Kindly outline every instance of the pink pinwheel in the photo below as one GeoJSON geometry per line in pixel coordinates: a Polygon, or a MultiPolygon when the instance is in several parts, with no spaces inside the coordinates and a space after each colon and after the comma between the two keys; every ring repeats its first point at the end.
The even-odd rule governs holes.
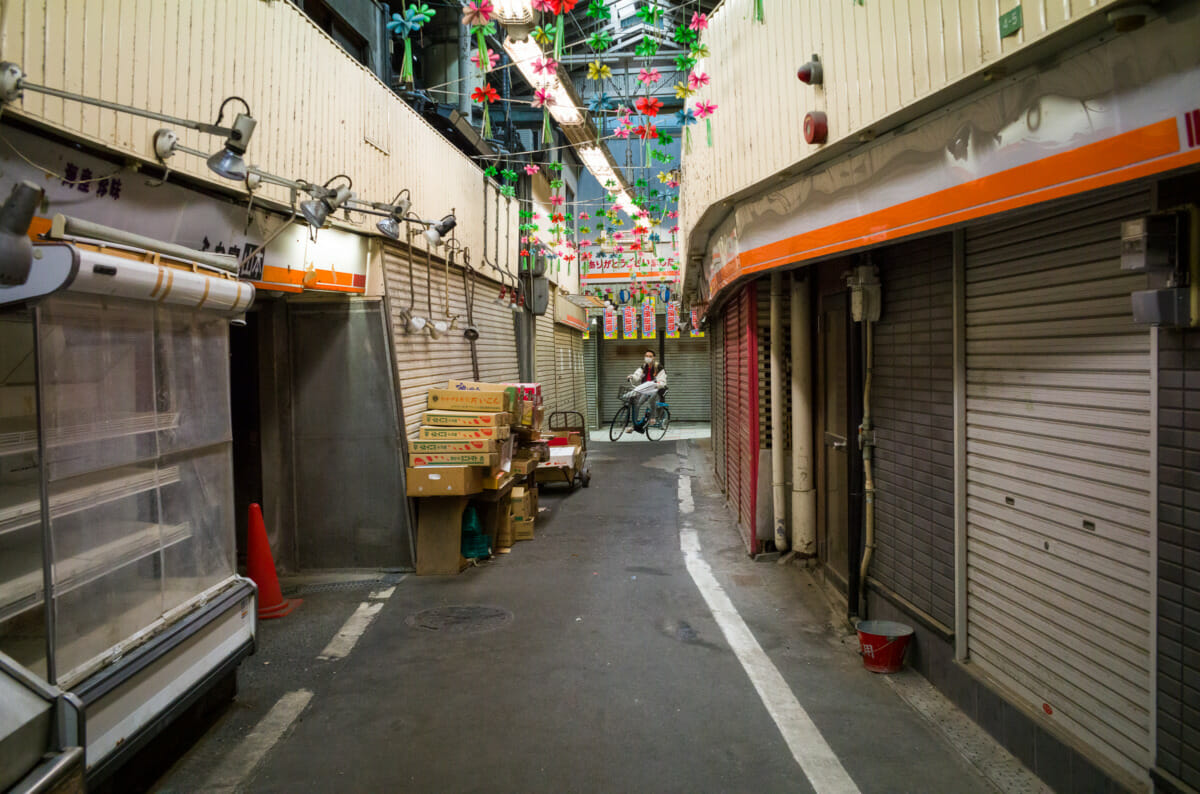
{"type": "Polygon", "coordinates": [[[625,249],[624,246],[617,246],[616,251],[618,253],[624,253],[625,249]]]}
{"type": "Polygon", "coordinates": [[[544,89],[536,89],[532,103],[532,107],[537,108],[542,108],[554,104],[554,95],[550,90],[544,89]]]}
{"type": "Polygon", "coordinates": [[[612,236],[615,241],[619,241],[624,239],[624,234],[621,232],[615,232],[612,236]]]}
{"type": "Polygon", "coordinates": [[[529,238],[526,236],[522,236],[520,239],[520,243],[523,245],[527,245],[529,242],[529,238]]]}
{"type": "Polygon", "coordinates": [[[533,9],[541,12],[552,13],[553,8],[551,0],[533,0],[533,9]]]}
{"type": "Polygon", "coordinates": [[[680,231],[680,227],[678,225],[671,227],[670,232],[672,234],[676,234],[680,231]]]}
{"type": "Polygon", "coordinates": [[[631,127],[627,126],[620,126],[614,133],[615,137],[622,139],[628,139],[631,131],[631,127]]]}
{"type": "Polygon", "coordinates": [[[524,168],[525,173],[531,176],[539,173],[539,166],[532,164],[527,164],[524,168]]]}
{"type": "Polygon", "coordinates": [[[689,89],[695,91],[708,86],[710,82],[710,78],[706,73],[694,72],[689,75],[688,81],[689,89]]]}
{"type": "MultiPolygon", "coordinates": [[[[646,210],[642,210],[637,214],[642,218],[646,218],[650,217],[650,213],[646,210]]],[[[645,233],[644,231],[640,233],[645,233]]]]}
{"type": "Polygon", "coordinates": [[[558,63],[551,58],[537,58],[532,63],[532,67],[536,75],[552,77],[556,74],[558,63]]]}
{"type": "Polygon", "coordinates": [[[676,219],[680,216],[678,211],[672,211],[668,213],[667,217],[671,219],[676,219]]]}
{"type": "Polygon", "coordinates": [[[491,0],[473,0],[467,3],[463,10],[462,20],[464,25],[471,27],[483,26],[489,23],[495,10],[491,0]]]}
{"type": "Polygon", "coordinates": [[[627,106],[623,106],[618,109],[618,114],[622,121],[626,120],[633,115],[633,109],[627,106]]]}
{"type": "Polygon", "coordinates": [[[718,106],[714,103],[702,101],[696,104],[695,111],[697,118],[704,119],[712,115],[717,110],[718,106]]]}
{"type": "Polygon", "coordinates": [[[695,12],[688,26],[693,30],[699,32],[707,29],[708,25],[708,18],[706,14],[695,12]]]}
{"type": "Polygon", "coordinates": [[[677,188],[680,186],[680,182],[674,179],[670,179],[666,183],[669,188],[677,188]]]}
{"type": "Polygon", "coordinates": [[[561,195],[554,195],[550,197],[550,203],[554,206],[562,206],[565,202],[565,198],[561,195]]]}
{"type": "MultiPolygon", "coordinates": [[[[492,69],[495,68],[499,60],[499,56],[491,48],[487,48],[487,55],[489,63],[488,69],[492,69]]],[[[480,61],[480,54],[477,50],[470,58],[471,62],[475,64],[478,67],[482,68],[480,61]]]]}
{"type": "Polygon", "coordinates": [[[540,217],[541,219],[540,213],[534,213],[532,217],[533,220],[540,220],[540,217]]]}
{"type": "Polygon", "coordinates": [[[643,68],[641,69],[637,79],[645,85],[655,84],[661,80],[661,73],[656,69],[652,68],[648,70],[643,68]]]}
{"type": "Polygon", "coordinates": [[[589,214],[587,213],[580,213],[578,217],[579,220],[589,220],[590,218],[589,214]]]}

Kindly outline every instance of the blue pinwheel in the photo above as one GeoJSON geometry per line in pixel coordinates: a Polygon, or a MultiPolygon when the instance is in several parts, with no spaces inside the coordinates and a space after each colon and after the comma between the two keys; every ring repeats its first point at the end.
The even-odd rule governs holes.
{"type": "Polygon", "coordinates": [[[601,91],[590,98],[588,102],[588,108],[591,112],[599,115],[598,135],[602,137],[607,134],[607,118],[606,113],[616,109],[616,102],[605,92],[601,91]]]}
{"type": "Polygon", "coordinates": [[[694,111],[690,108],[685,108],[675,113],[676,123],[684,129],[685,137],[686,151],[691,152],[691,134],[690,127],[698,123],[698,119],[694,111]]]}
{"type": "Polygon", "coordinates": [[[416,7],[408,6],[402,14],[395,13],[386,25],[387,30],[394,35],[403,39],[404,45],[403,63],[400,75],[401,82],[413,83],[413,65],[411,39],[412,34],[417,32],[434,17],[435,13],[427,4],[421,4],[416,7]]]}

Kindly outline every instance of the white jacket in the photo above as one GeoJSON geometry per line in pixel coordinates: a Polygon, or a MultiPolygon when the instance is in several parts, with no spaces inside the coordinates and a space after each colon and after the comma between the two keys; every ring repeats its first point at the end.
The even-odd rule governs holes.
{"type": "MultiPolygon", "coordinates": [[[[660,370],[654,381],[659,388],[665,388],[667,384],[667,376],[664,368],[660,366],[660,370]]],[[[644,377],[644,372],[645,366],[643,365],[635,370],[631,377],[636,384],[642,384],[644,377]]]]}

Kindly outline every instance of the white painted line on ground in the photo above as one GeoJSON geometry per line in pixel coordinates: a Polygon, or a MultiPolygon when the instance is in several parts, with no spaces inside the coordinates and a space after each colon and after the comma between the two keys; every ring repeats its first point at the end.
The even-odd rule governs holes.
{"type": "MultiPolygon", "coordinates": [[[[763,650],[716,578],[709,564],[704,560],[697,531],[682,517],[694,511],[690,475],[679,476],[680,542],[687,569],[697,586],[728,643],[742,665],[800,767],[818,794],[859,794],[858,788],[780,673],[763,650]]],[[[681,458],[686,454],[681,445],[681,458]]]]}
{"type": "Polygon", "coordinates": [[[381,590],[372,591],[368,597],[372,600],[388,600],[394,593],[397,587],[394,586],[381,590]]]}
{"type": "Polygon", "coordinates": [[[198,790],[206,792],[234,792],[244,784],[266,755],[303,711],[313,697],[312,691],[302,689],[283,695],[240,743],[220,764],[211,776],[198,790]]]}
{"type": "Polygon", "coordinates": [[[385,605],[381,602],[362,602],[318,657],[320,660],[331,661],[345,658],[353,649],[357,642],[385,605]]]}

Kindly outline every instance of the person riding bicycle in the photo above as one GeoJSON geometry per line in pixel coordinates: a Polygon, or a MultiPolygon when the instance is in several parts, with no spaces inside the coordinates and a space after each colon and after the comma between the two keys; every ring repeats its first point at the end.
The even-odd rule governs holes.
{"type": "Polygon", "coordinates": [[[652,393],[643,396],[637,403],[634,410],[634,427],[629,429],[640,433],[644,432],[646,422],[638,421],[638,417],[644,416],[647,402],[653,400],[653,406],[663,399],[663,395],[667,387],[667,377],[664,366],[656,360],[655,350],[647,349],[644,353],[644,364],[636,370],[628,378],[635,386],[652,382],[658,386],[657,394],[652,393]]]}

